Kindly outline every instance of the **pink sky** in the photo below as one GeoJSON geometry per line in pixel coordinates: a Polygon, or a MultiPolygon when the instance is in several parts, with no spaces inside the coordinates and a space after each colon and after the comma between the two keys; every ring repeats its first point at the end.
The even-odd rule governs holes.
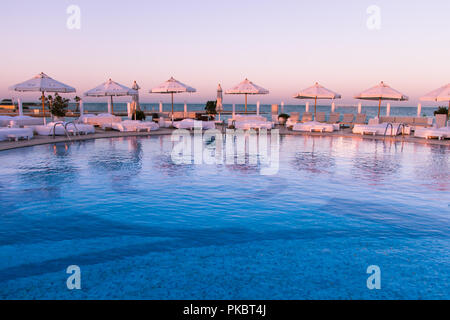
{"type": "MultiPolygon", "coordinates": [[[[416,105],[419,96],[450,82],[450,45],[447,40],[450,29],[450,2],[446,0],[412,2],[404,0],[391,1],[381,0],[376,2],[381,10],[380,30],[369,30],[366,24],[369,15],[366,11],[373,1],[349,1],[341,2],[321,0],[306,4],[299,1],[229,1],[222,3],[200,0],[188,6],[185,1],[172,1],[170,7],[162,2],[136,1],[132,4],[101,1],[42,1],[38,3],[20,0],[0,3],[3,47],[0,53],[1,68],[0,99],[21,96],[8,90],[9,86],[28,79],[42,71],[56,79],[75,87],[79,95],[110,78],[129,87],[135,79],[141,85],[141,100],[147,102],[168,101],[169,97],[148,94],[148,90],[172,76],[198,90],[196,94],[178,96],[177,101],[200,102],[215,98],[215,92],[218,82],[226,90],[247,77],[257,84],[271,90],[269,95],[250,98],[249,103],[303,103],[291,98],[294,93],[319,81],[324,86],[342,94],[343,98],[337,104],[357,104],[352,95],[376,84],[382,80],[410,97],[410,101],[399,105],[416,105]],[[81,30],[70,30],[66,27],[67,7],[74,2],[81,8],[81,30]]],[[[225,103],[242,102],[242,97],[225,96],[225,103]]],[[[39,94],[23,95],[25,100],[35,100],[39,94]]],[[[91,97],[88,101],[103,101],[91,97]]]]}

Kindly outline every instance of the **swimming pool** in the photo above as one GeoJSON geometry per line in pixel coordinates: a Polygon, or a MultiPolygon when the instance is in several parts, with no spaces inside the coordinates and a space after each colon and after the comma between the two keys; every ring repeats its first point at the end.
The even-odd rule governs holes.
{"type": "Polygon", "coordinates": [[[258,165],[175,164],[172,160],[173,143],[169,136],[103,139],[67,144],[45,145],[0,152],[0,299],[42,298],[51,299],[119,298],[176,299],[449,299],[450,263],[450,151],[449,147],[336,137],[281,136],[278,173],[263,176],[258,165]],[[81,290],[68,290],[66,267],[77,264],[81,270],[81,290]],[[372,265],[380,266],[381,274],[381,290],[369,290],[367,286],[367,268],[372,265]]]}

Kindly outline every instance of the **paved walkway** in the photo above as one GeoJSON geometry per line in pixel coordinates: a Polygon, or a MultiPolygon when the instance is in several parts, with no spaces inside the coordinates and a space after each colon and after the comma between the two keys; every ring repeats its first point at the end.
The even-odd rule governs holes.
{"type": "MultiPolygon", "coordinates": [[[[22,140],[17,142],[13,141],[6,141],[0,142],[0,151],[31,146],[61,142],[66,142],[81,141],[95,139],[137,136],[151,136],[170,135],[174,129],[162,128],[156,131],[146,132],[130,132],[104,131],[96,128],[96,134],[91,134],[79,136],[73,136],[69,139],[65,136],[57,136],[54,138],[50,136],[36,136],[30,140],[22,140]]],[[[444,140],[416,138],[412,136],[401,136],[389,137],[367,135],[353,134],[350,129],[343,129],[330,133],[325,133],[315,132],[311,133],[307,132],[297,132],[288,130],[284,127],[280,127],[280,135],[320,136],[343,137],[349,138],[373,140],[379,140],[426,144],[431,145],[441,145],[450,147],[450,140],[444,140]]]]}

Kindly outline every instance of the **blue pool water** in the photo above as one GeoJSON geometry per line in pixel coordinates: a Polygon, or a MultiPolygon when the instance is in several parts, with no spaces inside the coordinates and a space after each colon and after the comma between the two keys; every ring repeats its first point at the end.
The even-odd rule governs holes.
{"type": "Polygon", "coordinates": [[[258,165],[176,164],[171,159],[173,144],[169,136],[160,137],[103,139],[70,144],[45,145],[0,152],[0,299],[87,299],[129,298],[164,299],[450,299],[450,147],[383,141],[368,141],[346,138],[289,136],[281,137],[279,171],[274,175],[263,176],[258,165]],[[66,268],[77,264],[81,269],[81,290],[68,290],[66,268]],[[375,264],[381,269],[381,290],[367,289],[367,268],[375,264]]]}

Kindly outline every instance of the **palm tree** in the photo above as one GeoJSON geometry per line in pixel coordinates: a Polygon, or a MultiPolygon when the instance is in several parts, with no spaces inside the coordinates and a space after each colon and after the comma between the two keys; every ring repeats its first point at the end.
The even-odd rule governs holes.
{"type": "Polygon", "coordinates": [[[79,103],[81,99],[80,97],[76,96],[74,99],[76,103],[76,107],[75,112],[79,112],[79,104],[81,103],[79,103]]]}

